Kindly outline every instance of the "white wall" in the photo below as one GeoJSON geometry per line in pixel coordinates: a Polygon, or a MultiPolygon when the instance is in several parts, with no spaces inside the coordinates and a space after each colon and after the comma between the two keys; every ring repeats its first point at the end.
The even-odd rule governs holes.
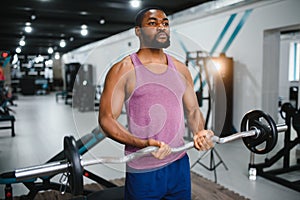
{"type": "MultiPolygon", "coordinates": [[[[175,55],[180,55],[185,56],[185,51],[200,50],[210,51],[215,43],[218,37],[231,14],[238,14],[224,37],[217,50],[215,55],[218,55],[222,50],[225,44],[240,20],[247,9],[253,9],[249,17],[226,53],[226,55],[234,58],[234,110],[233,118],[235,128],[239,129],[240,122],[244,114],[251,109],[262,109],[262,94],[265,92],[262,90],[263,76],[263,50],[264,30],[277,29],[292,25],[300,24],[300,1],[296,0],[287,0],[283,1],[261,1],[248,5],[214,14],[212,13],[191,21],[175,24],[181,19],[171,18],[171,26],[174,21],[175,26],[172,27],[172,33],[171,37],[172,43],[172,47],[168,50],[175,55]]],[[[134,34],[133,29],[96,43],[87,47],[76,50],[64,56],[65,62],[76,59],[94,65],[96,69],[96,77],[101,77],[104,71],[122,56],[130,52],[135,51],[138,47],[138,42],[134,34]],[[131,47],[128,46],[128,42],[131,42],[131,47]]],[[[277,79],[280,77],[272,77],[277,79]]],[[[99,78],[94,79],[99,81],[99,78]]]]}
{"type": "Polygon", "coordinates": [[[279,81],[279,97],[283,98],[282,99],[282,103],[290,101],[289,100],[289,87],[293,85],[292,84],[288,79],[289,71],[289,53],[290,43],[293,41],[291,40],[282,40],[280,44],[281,44],[280,49],[280,62],[279,81]]]}
{"type": "MultiPolygon", "coordinates": [[[[298,10],[300,7],[300,1],[294,0],[288,0],[284,1],[275,1],[270,4],[256,4],[245,6],[240,8],[204,18],[199,19],[176,27],[177,31],[187,35],[194,39],[206,49],[210,50],[228,19],[231,14],[237,13],[237,17],[235,18],[234,22],[238,21],[244,13],[246,9],[254,9],[230,47],[226,53],[226,56],[233,57],[235,61],[234,78],[234,125],[237,129],[244,114],[244,113],[252,109],[266,109],[262,107],[262,94],[267,91],[262,91],[263,73],[263,52],[264,30],[276,29],[297,24],[300,24],[300,13],[298,10]]],[[[225,45],[221,43],[216,51],[220,52],[225,45]]],[[[227,33],[228,34],[233,32],[229,29],[227,33]]],[[[236,24],[232,24],[232,27],[236,27],[236,24]]],[[[276,104],[274,109],[277,110],[276,104]]],[[[278,81],[278,77],[272,77],[277,79],[278,81]]]]}
{"type": "MultiPolygon", "coordinates": [[[[283,38],[281,42],[281,46],[280,51],[281,49],[280,62],[280,77],[279,82],[280,80],[279,96],[283,98],[283,103],[285,102],[289,102],[289,88],[292,86],[298,86],[298,88],[300,88],[299,85],[300,85],[300,81],[294,81],[290,82],[288,79],[289,73],[289,61],[290,53],[289,55],[290,44],[296,42],[300,43],[300,39],[298,35],[299,34],[289,34],[289,35],[283,38]]],[[[298,106],[299,108],[300,93],[298,93],[298,106]]]]}

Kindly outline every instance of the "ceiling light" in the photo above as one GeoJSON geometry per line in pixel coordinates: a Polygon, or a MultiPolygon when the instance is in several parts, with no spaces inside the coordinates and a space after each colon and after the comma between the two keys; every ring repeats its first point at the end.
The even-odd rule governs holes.
{"type": "Polygon", "coordinates": [[[51,47],[48,48],[48,53],[51,54],[54,52],[53,48],[51,47]]]}
{"type": "Polygon", "coordinates": [[[141,2],[140,0],[131,0],[130,3],[133,8],[138,8],[139,6],[140,8],[141,2]]]}
{"type": "Polygon", "coordinates": [[[88,30],[86,29],[82,29],[81,31],[81,35],[84,36],[86,36],[88,34],[88,30]]]}
{"type": "Polygon", "coordinates": [[[32,31],[32,27],[28,26],[27,26],[24,28],[25,32],[30,33],[32,31]]]}
{"type": "Polygon", "coordinates": [[[34,58],[35,63],[39,63],[44,61],[44,57],[42,55],[38,55],[38,56],[34,58]]]}
{"type": "Polygon", "coordinates": [[[80,14],[83,15],[87,15],[89,13],[85,11],[81,11],[80,14]]]}
{"type": "Polygon", "coordinates": [[[19,43],[20,46],[25,46],[25,44],[26,44],[24,40],[20,40],[19,43]]]}
{"type": "Polygon", "coordinates": [[[54,57],[56,60],[60,59],[60,55],[57,51],[54,55],[54,57]]]}
{"type": "Polygon", "coordinates": [[[69,39],[71,42],[74,41],[74,37],[70,37],[69,39]]]}
{"type": "Polygon", "coordinates": [[[105,24],[105,18],[104,20],[103,18],[99,20],[100,25],[101,24],[105,24]]]}
{"type": "Polygon", "coordinates": [[[53,65],[53,60],[51,58],[50,60],[46,60],[45,63],[46,67],[52,67],[53,65]]]}
{"type": "Polygon", "coordinates": [[[82,26],[81,24],[81,29],[87,29],[87,25],[83,24],[82,26]]]}
{"type": "Polygon", "coordinates": [[[31,23],[30,22],[26,22],[25,25],[27,26],[31,26],[31,23]]]}
{"type": "Polygon", "coordinates": [[[17,47],[15,51],[17,52],[15,53],[21,53],[21,48],[19,47],[17,47]]]}
{"type": "Polygon", "coordinates": [[[87,25],[83,24],[82,23],[81,30],[81,34],[82,36],[86,36],[88,34],[87,25]]]}
{"type": "Polygon", "coordinates": [[[35,20],[36,19],[36,15],[32,14],[31,16],[31,20],[35,20]]]}
{"type": "Polygon", "coordinates": [[[18,60],[18,55],[16,53],[13,57],[12,64],[13,65],[17,64],[18,60]]]}
{"type": "Polygon", "coordinates": [[[59,47],[63,47],[62,48],[66,46],[66,44],[65,40],[61,40],[59,45],[61,46],[59,47]]]}

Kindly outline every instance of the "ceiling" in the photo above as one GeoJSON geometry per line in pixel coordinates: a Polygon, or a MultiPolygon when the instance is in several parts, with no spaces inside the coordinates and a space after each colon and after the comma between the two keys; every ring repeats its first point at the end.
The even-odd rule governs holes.
{"type": "Polygon", "coordinates": [[[53,48],[54,52],[65,53],[89,43],[100,40],[129,29],[133,27],[136,13],[142,8],[155,6],[163,8],[168,15],[212,0],[142,0],[140,8],[132,8],[128,0],[87,0],[85,1],[79,0],[9,0],[2,3],[0,15],[0,51],[10,51],[10,54],[14,54],[16,49],[19,45],[20,40],[23,38],[26,43],[21,49],[20,55],[47,55],[49,46],[53,48]],[[26,33],[24,29],[26,22],[31,22],[32,33],[26,33]],[[82,36],[80,32],[83,24],[87,25],[88,35],[82,36]],[[66,45],[63,49],[59,44],[62,39],[66,41],[66,45]],[[104,24],[99,23],[101,19],[105,20],[104,24]],[[31,18],[33,14],[36,18],[31,18]]]}

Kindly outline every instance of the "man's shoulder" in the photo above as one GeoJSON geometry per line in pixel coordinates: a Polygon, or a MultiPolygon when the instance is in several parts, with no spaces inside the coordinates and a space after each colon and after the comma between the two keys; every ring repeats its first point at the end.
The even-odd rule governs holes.
{"type": "Polygon", "coordinates": [[[111,69],[112,70],[116,70],[121,72],[123,71],[125,72],[129,70],[132,70],[133,66],[133,64],[129,55],[126,56],[119,61],[114,64],[111,69]]]}
{"type": "Polygon", "coordinates": [[[190,72],[188,68],[184,63],[172,56],[171,57],[171,58],[175,66],[177,71],[185,78],[183,79],[187,79],[187,80],[191,78],[191,76],[190,72]]]}
{"type": "Polygon", "coordinates": [[[181,72],[186,72],[186,70],[188,70],[187,66],[181,61],[176,58],[173,56],[169,55],[173,62],[177,70],[181,72]]]}

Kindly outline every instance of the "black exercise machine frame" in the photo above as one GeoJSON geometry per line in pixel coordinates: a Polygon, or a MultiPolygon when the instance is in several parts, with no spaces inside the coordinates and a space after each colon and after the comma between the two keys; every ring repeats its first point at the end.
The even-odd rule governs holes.
{"type": "MultiPolygon", "coordinates": [[[[195,61],[195,65],[199,67],[199,89],[196,93],[197,98],[199,107],[203,107],[203,101],[207,99],[207,105],[208,107],[206,115],[204,128],[208,130],[208,124],[210,119],[212,103],[211,102],[211,91],[212,91],[210,79],[206,63],[207,62],[206,60],[208,56],[208,53],[201,51],[194,51],[190,52],[186,52],[186,65],[187,67],[190,61],[195,61]],[[203,83],[202,72],[204,71],[208,88],[208,95],[204,97],[203,94],[203,83]],[[203,62],[203,66],[201,65],[201,61],[203,62]],[[195,55],[194,57],[191,55],[195,55]]],[[[191,169],[197,164],[199,164],[207,170],[209,171],[213,171],[214,173],[214,182],[217,183],[217,173],[216,168],[222,164],[227,171],[229,169],[215,148],[213,147],[212,149],[206,152],[202,155],[192,164],[191,165],[191,169]],[[209,153],[210,157],[209,164],[207,165],[202,162],[202,159],[208,155],[209,153]],[[215,154],[218,159],[218,162],[216,162],[215,158],[215,154]]],[[[188,135],[187,139],[191,139],[191,135],[188,135]]]]}
{"type": "Polygon", "coordinates": [[[285,124],[289,127],[285,132],[284,140],[284,144],[283,148],[278,151],[275,155],[270,158],[266,158],[265,161],[266,162],[254,164],[254,155],[251,151],[251,160],[249,164],[249,169],[255,169],[257,175],[265,178],[272,181],[289,188],[300,192],[300,179],[295,181],[290,181],[284,178],[277,176],[279,175],[291,172],[300,170],[300,162],[292,166],[290,164],[290,151],[298,145],[300,144],[300,136],[299,138],[300,132],[300,109],[296,110],[290,103],[284,103],[281,107],[280,113],[282,118],[285,120],[285,124]],[[265,170],[270,167],[280,160],[283,157],[283,164],[282,168],[280,168],[269,170],[265,170]],[[291,128],[292,124],[297,133],[297,137],[293,140],[291,140],[291,128]]]}

